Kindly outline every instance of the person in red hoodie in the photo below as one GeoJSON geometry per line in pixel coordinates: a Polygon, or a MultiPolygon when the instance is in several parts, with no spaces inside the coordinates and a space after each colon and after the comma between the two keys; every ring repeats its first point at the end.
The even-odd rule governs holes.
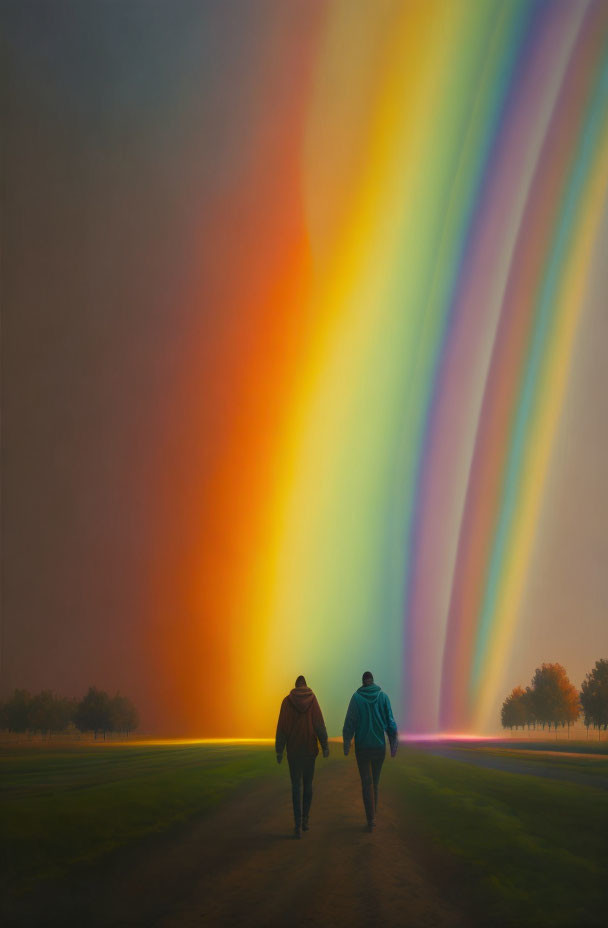
{"type": "Polygon", "coordinates": [[[295,825],[294,833],[296,838],[302,838],[302,831],[307,831],[309,827],[309,815],[312,798],[312,784],[319,740],[324,758],[329,757],[328,737],[321,709],[314,693],[307,685],[304,676],[300,675],[295,682],[295,686],[282,702],[276,732],[275,748],[277,761],[280,765],[286,745],[292,788],[292,794],[295,825]]]}

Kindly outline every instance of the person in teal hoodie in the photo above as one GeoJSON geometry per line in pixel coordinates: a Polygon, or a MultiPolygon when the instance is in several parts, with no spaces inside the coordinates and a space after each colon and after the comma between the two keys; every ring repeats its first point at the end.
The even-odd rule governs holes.
{"type": "Polygon", "coordinates": [[[361,779],[363,800],[367,821],[367,829],[371,832],[375,826],[379,779],[386,752],[385,732],[388,736],[392,758],[396,755],[398,745],[397,726],[393,716],[389,698],[374,681],[372,673],[368,671],[362,675],[362,685],[352,696],[347,712],[343,729],[343,746],[345,755],[349,754],[351,742],[354,736],[355,742],[355,754],[361,779]]]}

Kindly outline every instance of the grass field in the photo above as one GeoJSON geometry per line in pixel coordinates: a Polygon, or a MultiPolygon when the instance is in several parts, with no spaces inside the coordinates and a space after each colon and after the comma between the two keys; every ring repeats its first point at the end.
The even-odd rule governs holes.
{"type": "MultiPolygon", "coordinates": [[[[402,803],[405,822],[428,855],[432,866],[442,871],[451,884],[451,894],[472,909],[479,924],[535,926],[581,926],[605,924],[608,900],[604,876],[608,871],[608,790],[595,786],[596,778],[608,778],[608,759],[526,756],[526,761],[536,765],[560,765],[567,776],[574,770],[589,776],[589,786],[479,767],[473,765],[411,749],[401,752],[401,764],[387,767],[386,780],[402,803]]],[[[506,750],[504,759],[524,757],[525,752],[506,750]]],[[[470,750],[497,755],[501,751],[480,746],[470,750]]]]}
{"type": "Polygon", "coordinates": [[[43,877],[59,876],[77,865],[98,859],[118,848],[212,810],[233,791],[249,781],[276,773],[268,763],[269,751],[258,746],[179,745],[140,746],[136,743],[125,745],[77,745],[59,748],[40,743],[32,746],[0,750],[0,800],[3,806],[1,827],[2,871],[16,888],[43,877]]]}
{"type": "MultiPolygon", "coordinates": [[[[518,745],[458,745],[465,759],[434,755],[432,750],[402,745],[396,760],[386,762],[382,777],[382,799],[396,814],[399,831],[416,859],[421,861],[430,882],[471,925],[574,926],[605,925],[608,900],[605,875],[608,871],[608,755],[580,757],[528,753],[518,745]],[[538,775],[528,775],[517,768],[523,757],[538,775]],[[488,769],[476,763],[489,758],[506,769],[488,769]],[[544,777],[545,769],[564,780],[544,777]]],[[[285,769],[277,767],[271,745],[135,744],[127,745],[17,746],[0,750],[3,891],[26,892],[84,871],[91,873],[120,847],[138,848],[144,839],[158,834],[179,842],[179,825],[209,814],[233,802],[233,797],[264,786],[284,797],[289,786],[285,769]]],[[[337,744],[327,766],[320,766],[315,783],[319,793],[327,776],[339,783],[352,776],[337,744]]],[[[352,803],[361,803],[353,781],[352,803]]]]}

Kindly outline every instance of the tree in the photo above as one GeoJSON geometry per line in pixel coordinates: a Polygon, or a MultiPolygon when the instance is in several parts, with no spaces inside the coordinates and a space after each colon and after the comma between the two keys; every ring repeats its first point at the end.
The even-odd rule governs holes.
{"type": "Polygon", "coordinates": [[[138,715],[134,705],[128,698],[117,693],[112,699],[103,691],[91,686],[83,699],[79,701],[73,698],[59,696],[48,690],[44,690],[32,696],[27,690],[15,690],[12,698],[0,705],[0,729],[7,729],[12,732],[32,731],[47,734],[63,731],[73,722],[80,731],[93,731],[96,738],[98,732],[103,732],[105,738],[106,731],[120,731],[128,734],[139,725],[138,715]]]}
{"type": "Polygon", "coordinates": [[[534,698],[534,694],[530,686],[527,686],[522,698],[524,704],[525,710],[526,723],[529,729],[532,724],[536,730],[536,724],[537,718],[535,710],[534,698]]]}
{"type": "Polygon", "coordinates": [[[30,716],[32,700],[31,694],[26,690],[15,689],[12,698],[5,703],[3,709],[4,722],[8,730],[11,732],[21,733],[26,731],[31,727],[30,722],[30,716]]]}
{"type": "Polygon", "coordinates": [[[34,695],[31,702],[28,729],[46,734],[53,730],[55,719],[55,697],[51,691],[45,690],[34,695]]]}
{"type": "Polygon", "coordinates": [[[598,728],[598,740],[603,726],[604,729],[608,728],[608,659],[601,659],[596,662],[594,668],[586,676],[581,688],[580,699],[586,727],[590,724],[598,728]]]}
{"type": "Polygon", "coordinates": [[[112,729],[111,700],[107,693],[94,687],[90,687],[87,693],[77,705],[74,720],[76,726],[81,732],[93,731],[96,739],[98,732],[102,732],[105,740],[106,732],[112,729]]]}
{"type": "Polygon", "coordinates": [[[521,687],[519,686],[513,689],[511,693],[506,697],[501,710],[501,721],[504,728],[517,728],[520,724],[523,728],[527,721],[527,714],[526,695],[521,687]]]}
{"type": "Polygon", "coordinates": [[[549,728],[553,725],[557,736],[557,727],[560,723],[563,726],[568,725],[568,736],[570,724],[576,720],[580,712],[579,694],[569,680],[563,666],[558,663],[543,663],[541,667],[536,670],[532,680],[531,694],[531,701],[535,717],[540,721],[542,725],[548,724],[549,728]]]}
{"type": "Polygon", "coordinates": [[[53,718],[54,724],[53,730],[58,731],[65,731],[72,722],[73,724],[78,704],[78,699],[71,697],[63,697],[55,696],[54,714],[53,718]]]}
{"type": "Polygon", "coordinates": [[[128,698],[118,693],[110,700],[110,710],[112,730],[127,734],[136,729],[139,723],[138,714],[134,705],[128,698]]]}
{"type": "Polygon", "coordinates": [[[33,731],[38,731],[45,735],[54,732],[60,732],[65,730],[74,717],[77,703],[74,699],[58,696],[50,691],[46,690],[37,694],[32,698],[29,710],[29,717],[28,728],[33,731]]]}

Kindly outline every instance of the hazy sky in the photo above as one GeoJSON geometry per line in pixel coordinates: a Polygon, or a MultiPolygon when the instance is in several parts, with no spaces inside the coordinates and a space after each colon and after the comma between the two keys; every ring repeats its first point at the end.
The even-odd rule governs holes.
{"type": "Polygon", "coordinates": [[[291,102],[303,78],[302,55],[318,23],[302,4],[169,2],[75,3],[18,2],[2,4],[4,95],[2,194],[3,248],[3,694],[17,685],[77,694],[90,684],[126,691],[139,702],[146,725],[161,720],[167,684],[159,678],[154,625],[184,622],[178,575],[202,529],[188,495],[227,412],[230,388],[214,361],[215,340],[233,329],[235,343],[247,334],[229,300],[234,268],[221,259],[236,238],[246,250],[238,256],[237,274],[247,276],[253,296],[272,249],[289,236],[290,202],[286,192],[286,152],[273,144],[272,120],[276,117],[289,128],[291,102]],[[157,575],[174,584],[173,601],[153,602],[157,575]],[[259,209],[267,201],[270,232],[261,250],[259,209]],[[211,403],[192,397],[194,376],[211,403]],[[255,67],[256,86],[247,78],[255,67]]]}
{"type": "Polygon", "coordinates": [[[517,635],[521,645],[505,668],[505,686],[528,683],[536,667],[543,661],[559,661],[567,668],[573,682],[579,685],[596,660],[608,654],[608,575],[606,570],[608,510],[608,368],[606,364],[606,348],[608,344],[608,315],[605,302],[608,260],[608,218],[606,214],[595,254],[583,313],[575,344],[568,390],[552,455],[552,462],[544,494],[540,523],[517,635]]]}
{"type": "Polygon", "coordinates": [[[505,690],[529,683],[535,668],[543,661],[558,661],[566,667],[573,682],[578,686],[598,658],[608,655],[608,573],[606,569],[608,549],[606,530],[608,523],[608,369],[606,362],[608,339],[608,314],[605,301],[608,261],[608,218],[606,214],[596,250],[583,312],[575,344],[568,387],[543,498],[541,517],[517,634],[518,644],[505,668],[504,679],[505,690]]]}
{"type": "MultiPolygon", "coordinates": [[[[203,474],[212,479],[215,456],[231,422],[247,415],[239,400],[239,364],[225,365],[221,359],[245,357],[258,335],[248,327],[247,307],[258,303],[301,237],[300,158],[304,106],[323,22],[324,3],[143,0],[107,3],[12,0],[0,7],[3,72],[2,252],[2,646],[0,696],[20,686],[78,695],[90,684],[127,693],[139,704],[144,729],[170,730],[176,707],[184,708],[176,728],[191,731],[196,714],[186,676],[220,686],[222,671],[211,658],[188,585],[197,572],[203,540],[220,567],[238,554],[241,537],[204,519],[203,474]]],[[[605,299],[608,261],[608,214],[606,210],[574,350],[566,397],[549,471],[514,651],[504,663],[503,690],[528,681],[541,660],[561,661],[577,686],[597,658],[608,656],[608,487],[608,316],[605,299]]],[[[268,365],[278,363],[288,350],[268,337],[268,365]]],[[[257,478],[243,460],[244,499],[257,478]]]]}

